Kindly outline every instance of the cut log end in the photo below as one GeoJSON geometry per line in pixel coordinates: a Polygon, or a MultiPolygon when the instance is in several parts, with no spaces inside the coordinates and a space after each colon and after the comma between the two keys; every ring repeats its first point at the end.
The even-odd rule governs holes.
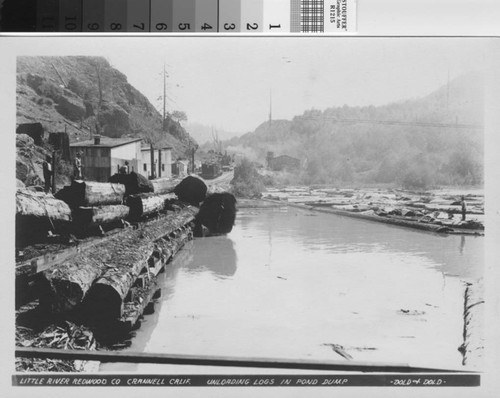
{"type": "Polygon", "coordinates": [[[123,311],[123,303],[122,299],[116,290],[107,285],[97,284],[89,291],[89,293],[85,299],[83,306],[84,310],[83,311],[86,318],[92,323],[97,323],[119,319],[122,315],[123,311]]]}

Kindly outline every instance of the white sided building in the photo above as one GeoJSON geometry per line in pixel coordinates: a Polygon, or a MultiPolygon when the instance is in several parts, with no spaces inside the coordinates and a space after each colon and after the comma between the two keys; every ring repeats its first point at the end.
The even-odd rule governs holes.
{"type": "Polygon", "coordinates": [[[158,149],[153,150],[154,155],[153,168],[151,168],[151,150],[150,146],[143,146],[141,149],[141,166],[138,172],[148,179],[150,179],[152,175],[152,169],[154,173],[154,178],[172,178],[172,147],[165,147],[158,149]]]}

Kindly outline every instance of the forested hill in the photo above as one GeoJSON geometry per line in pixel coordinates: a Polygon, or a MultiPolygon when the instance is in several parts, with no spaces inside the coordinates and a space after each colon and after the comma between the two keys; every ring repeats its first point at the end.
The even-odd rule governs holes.
{"type": "Polygon", "coordinates": [[[104,57],[67,56],[65,57],[19,57],[17,63],[17,123],[27,123],[40,122],[48,132],[68,131],[71,140],[84,139],[97,132],[110,137],[119,137],[123,136],[142,137],[158,145],[168,145],[174,147],[174,155],[182,155],[188,147],[189,137],[180,124],[169,117],[166,121],[166,131],[162,131],[162,117],[148,99],[128,82],[125,75],[111,66],[104,57]]]}
{"type": "Polygon", "coordinates": [[[348,106],[329,108],[323,111],[310,110],[290,121],[280,120],[262,123],[255,131],[225,142],[227,148],[239,152],[252,155],[263,164],[267,152],[272,151],[277,155],[287,154],[301,159],[303,165],[298,182],[307,183],[395,183],[415,187],[427,187],[435,185],[478,185],[483,183],[483,131],[481,127],[483,122],[484,94],[483,80],[480,74],[472,73],[457,78],[425,97],[379,106],[352,107],[348,106]]]}

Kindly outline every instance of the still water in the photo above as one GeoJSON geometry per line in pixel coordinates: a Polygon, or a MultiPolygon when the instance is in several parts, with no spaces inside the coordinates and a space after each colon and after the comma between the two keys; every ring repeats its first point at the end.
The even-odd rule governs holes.
{"type": "MultiPolygon", "coordinates": [[[[342,346],[343,352],[356,361],[407,363],[416,366],[460,368],[462,358],[457,349],[462,342],[465,281],[480,277],[483,270],[483,238],[470,236],[444,236],[339,216],[289,208],[276,208],[261,210],[240,209],[234,230],[227,236],[196,239],[184,248],[161,276],[162,296],[154,314],[145,317],[141,328],[136,332],[129,350],[176,354],[342,360],[347,360],[332,349],[332,345],[342,346]]],[[[155,365],[122,365],[110,364],[101,366],[102,371],[153,371],[155,365]]]]}

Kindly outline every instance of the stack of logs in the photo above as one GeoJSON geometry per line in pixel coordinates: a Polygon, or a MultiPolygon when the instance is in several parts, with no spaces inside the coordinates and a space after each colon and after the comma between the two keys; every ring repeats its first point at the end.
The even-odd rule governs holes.
{"type": "Polygon", "coordinates": [[[142,223],[138,228],[126,228],[121,232],[100,240],[90,247],[65,260],[57,266],[41,272],[38,279],[38,289],[41,306],[56,314],[77,311],[90,325],[117,325],[132,329],[157,290],[156,277],[165,265],[192,236],[191,226],[197,211],[191,207],[187,207],[177,212],[142,223]]]}
{"type": "Polygon", "coordinates": [[[16,244],[21,248],[23,244],[44,240],[48,234],[66,234],[85,235],[90,229],[108,227],[118,223],[122,228],[113,233],[98,239],[93,239],[90,244],[78,243],[76,251],[72,246],[67,248],[68,252],[44,268],[30,270],[40,306],[53,314],[78,314],[86,323],[96,326],[102,325],[132,328],[157,293],[157,274],[163,270],[165,265],[192,236],[193,223],[198,209],[191,206],[178,206],[176,211],[167,211],[174,187],[173,183],[160,182],[158,190],[164,193],[141,193],[125,197],[125,186],[121,184],[80,181],[74,181],[71,186],[65,187],[54,196],[28,190],[18,190],[16,196],[16,244]]]}
{"type": "Polygon", "coordinates": [[[28,244],[44,241],[49,233],[65,235],[72,234],[80,237],[94,234],[98,230],[101,234],[104,229],[112,228],[126,221],[137,222],[145,218],[157,215],[164,211],[166,202],[174,197],[172,193],[175,186],[173,182],[167,180],[156,183],[157,187],[156,192],[127,195],[124,184],[94,182],[90,181],[76,181],[59,191],[55,196],[26,189],[19,189],[16,193],[16,247],[22,247],[28,244]]]}

